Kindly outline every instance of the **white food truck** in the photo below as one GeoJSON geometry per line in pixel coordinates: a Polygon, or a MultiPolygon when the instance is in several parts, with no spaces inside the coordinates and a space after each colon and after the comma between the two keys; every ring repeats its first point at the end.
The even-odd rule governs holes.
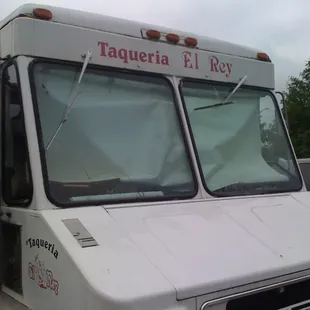
{"type": "Polygon", "coordinates": [[[0,23],[1,93],[1,277],[2,287],[0,309],[65,310],[181,310],[310,309],[310,202],[274,92],[274,67],[268,55],[261,51],[209,38],[115,18],[50,6],[24,5],[0,23]]]}

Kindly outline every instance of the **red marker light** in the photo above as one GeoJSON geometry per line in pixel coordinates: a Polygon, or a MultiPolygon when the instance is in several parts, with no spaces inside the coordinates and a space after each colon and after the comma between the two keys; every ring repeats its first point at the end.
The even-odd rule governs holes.
{"type": "Polygon", "coordinates": [[[265,53],[260,52],[258,53],[257,54],[257,59],[262,60],[260,61],[271,62],[271,60],[269,56],[265,53]]]}
{"type": "Polygon", "coordinates": [[[196,47],[198,43],[197,39],[189,37],[186,37],[184,41],[186,45],[192,47],[196,47]]]}
{"type": "Polygon", "coordinates": [[[159,31],[155,30],[149,30],[146,32],[146,36],[147,35],[149,39],[154,40],[159,40],[161,36],[161,33],[159,31]]]}
{"type": "Polygon", "coordinates": [[[172,43],[176,44],[180,41],[180,37],[178,35],[171,33],[167,34],[166,37],[167,41],[172,43]]]}
{"type": "Polygon", "coordinates": [[[39,18],[37,19],[47,20],[51,20],[53,16],[51,11],[47,10],[48,9],[37,8],[33,10],[33,13],[34,17],[39,18]]]}

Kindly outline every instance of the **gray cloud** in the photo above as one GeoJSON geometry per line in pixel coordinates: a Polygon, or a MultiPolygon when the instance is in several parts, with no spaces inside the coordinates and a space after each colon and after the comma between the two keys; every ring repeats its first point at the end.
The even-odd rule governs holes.
{"type": "MultiPolygon", "coordinates": [[[[111,2],[96,0],[83,1],[79,0],[54,0],[52,5],[62,6],[130,19],[187,31],[257,48],[258,51],[263,51],[269,54],[275,64],[276,72],[276,84],[278,89],[284,89],[289,76],[298,74],[303,68],[305,61],[309,58],[308,37],[310,31],[310,22],[308,15],[310,8],[310,0],[304,0],[219,0],[215,1],[205,0],[194,0],[190,1],[180,0],[115,0],[111,2]]],[[[13,0],[0,2],[0,20],[26,1],[13,0]]],[[[49,0],[42,0],[41,4],[50,4],[49,0]]]]}

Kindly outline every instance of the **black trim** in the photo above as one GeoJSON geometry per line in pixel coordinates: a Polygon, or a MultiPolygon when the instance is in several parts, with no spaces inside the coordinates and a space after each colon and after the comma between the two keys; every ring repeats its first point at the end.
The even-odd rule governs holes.
{"type": "Polygon", "coordinates": [[[284,193],[293,192],[297,192],[301,190],[303,186],[303,182],[298,167],[296,159],[294,155],[293,147],[289,140],[285,127],[280,109],[275,96],[270,89],[259,87],[244,85],[239,88],[244,89],[248,89],[252,90],[263,91],[269,94],[273,101],[277,115],[284,131],[288,147],[290,151],[292,156],[292,160],[295,165],[295,168],[297,172],[297,176],[301,186],[297,189],[293,189],[289,191],[287,189],[274,191],[269,191],[265,193],[251,193],[247,195],[243,195],[239,193],[236,195],[227,195],[213,192],[208,188],[201,165],[197,148],[191,124],[182,90],[183,84],[187,82],[192,83],[209,85],[213,85],[229,87],[229,86],[234,87],[238,84],[236,83],[231,83],[211,81],[206,81],[198,79],[185,78],[180,80],[178,88],[181,96],[182,104],[185,115],[186,121],[188,123],[190,136],[192,141],[194,151],[200,175],[205,191],[211,196],[220,198],[223,197],[240,197],[251,196],[266,195],[284,193]]]}
{"type": "Polygon", "coordinates": [[[194,198],[198,192],[198,186],[197,177],[195,173],[192,157],[190,153],[189,142],[186,138],[184,126],[182,119],[179,105],[177,103],[177,99],[176,92],[170,80],[165,76],[160,74],[124,69],[112,67],[88,64],[88,68],[92,69],[119,73],[158,78],[160,78],[164,80],[170,88],[172,94],[177,116],[178,117],[180,130],[183,140],[185,151],[188,159],[188,163],[191,171],[194,189],[193,194],[185,196],[167,197],[155,197],[136,199],[121,199],[90,201],[63,203],[54,199],[50,192],[49,186],[48,173],[43,142],[43,137],[40,120],[37,97],[36,94],[36,88],[34,80],[34,76],[32,73],[34,65],[38,63],[65,65],[81,69],[83,64],[79,62],[75,62],[37,58],[32,61],[29,65],[28,71],[31,89],[36,127],[37,132],[40,155],[45,192],[48,199],[51,203],[58,207],[64,208],[73,207],[93,206],[111,204],[137,203],[142,202],[155,202],[177,200],[186,200],[194,198]]]}
{"type": "Polygon", "coordinates": [[[29,207],[33,200],[33,196],[34,192],[33,183],[32,170],[29,153],[29,145],[27,136],[26,131],[25,117],[24,110],[24,102],[21,91],[21,83],[20,79],[19,68],[15,57],[10,59],[9,61],[5,63],[1,69],[1,86],[0,84],[1,90],[1,130],[1,169],[1,196],[4,202],[9,206],[29,207]],[[26,203],[11,201],[13,202],[9,202],[4,199],[3,192],[3,180],[2,176],[3,170],[3,160],[4,156],[3,152],[4,152],[3,144],[5,140],[3,136],[4,132],[2,129],[4,123],[4,119],[5,115],[3,111],[4,94],[3,89],[3,75],[6,69],[10,67],[10,66],[14,66],[16,74],[16,78],[18,86],[21,103],[21,109],[23,121],[23,125],[25,130],[25,140],[27,147],[27,159],[29,167],[29,172],[30,184],[32,191],[31,197],[29,199],[26,203]]]}
{"type": "MultiPolygon", "coordinates": [[[[3,118],[3,100],[4,96],[3,87],[3,74],[6,63],[0,63],[0,118],[1,122],[0,129],[0,135],[1,139],[0,144],[0,203],[2,203],[2,199],[3,189],[2,191],[3,185],[3,177],[2,173],[3,169],[2,170],[3,160],[3,155],[2,157],[3,149],[3,138],[2,140],[3,134],[3,126],[2,122],[3,118]]],[[[0,267],[0,291],[1,289],[1,265],[0,267]]],[[[1,204],[0,206],[0,221],[1,221],[2,212],[1,209],[1,204]]],[[[1,254],[0,256],[0,265],[1,263],[1,254]]],[[[0,231],[1,230],[1,224],[0,222],[0,231]]],[[[1,231],[0,232],[0,239],[1,235],[2,231],[1,231]]],[[[0,249],[1,247],[1,240],[0,241],[0,249]]]]}
{"type": "Polygon", "coordinates": [[[300,282],[289,284],[261,292],[239,297],[228,301],[226,305],[226,310],[245,310],[249,309],[254,310],[277,310],[282,309],[288,307],[292,310],[296,310],[309,309],[310,303],[309,304],[310,295],[309,288],[310,284],[310,280],[305,280],[300,282]],[[305,303],[302,305],[297,305],[301,303],[305,303]]]}
{"type": "MultiPolygon", "coordinates": [[[[2,140],[0,143],[0,293],[1,293],[6,270],[5,263],[4,245],[3,230],[3,222],[2,217],[4,214],[2,210],[3,206],[2,201],[2,140]]],[[[0,120],[2,120],[2,112],[3,108],[2,99],[3,98],[2,93],[3,93],[2,88],[3,65],[4,64],[0,63],[0,120]]],[[[0,126],[0,136],[2,139],[2,123],[0,126]]]]}
{"type": "Polygon", "coordinates": [[[22,270],[22,244],[21,240],[22,230],[22,225],[20,225],[8,222],[3,222],[3,235],[4,243],[3,245],[4,251],[3,255],[4,259],[3,263],[5,267],[4,274],[3,284],[10,289],[18,294],[22,296],[23,294],[23,290],[22,277],[23,279],[22,270]]]}

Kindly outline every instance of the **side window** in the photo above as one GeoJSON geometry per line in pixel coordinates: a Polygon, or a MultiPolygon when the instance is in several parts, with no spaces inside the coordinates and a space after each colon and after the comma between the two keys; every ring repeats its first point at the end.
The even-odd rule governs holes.
{"type": "Polygon", "coordinates": [[[2,75],[2,192],[5,203],[9,205],[22,205],[27,204],[31,201],[33,190],[29,159],[22,104],[20,89],[18,81],[16,67],[12,65],[4,69],[2,75]]]}

